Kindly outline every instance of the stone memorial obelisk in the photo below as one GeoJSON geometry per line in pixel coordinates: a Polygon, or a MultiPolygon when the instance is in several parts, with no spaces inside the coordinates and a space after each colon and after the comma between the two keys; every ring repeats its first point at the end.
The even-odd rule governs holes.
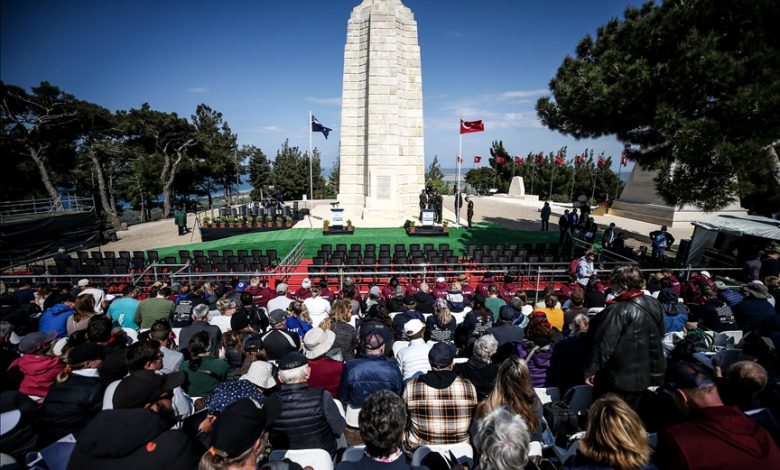
{"type": "Polygon", "coordinates": [[[418,195],[424,184],[424,145],[421,64],[416,22],[410,9],[399,0],[365,0],[354,8],[349,19],[344,57],[340,153],[340,178],[338,199],[348,214],[355,214],[363,219],[401,221],[418,213],[418,195]]]}

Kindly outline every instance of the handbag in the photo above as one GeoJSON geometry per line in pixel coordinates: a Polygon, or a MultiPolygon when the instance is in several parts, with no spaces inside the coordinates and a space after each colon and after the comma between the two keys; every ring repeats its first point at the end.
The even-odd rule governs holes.
{"type": "Polygon", "coordinates": [[[555,436],[556,444],[561,443],[565,446],[566,441],[570,435],[577,433],[580,430],[577,413],[573,410],[563,401],[552,401],[543,405],[543,415],[548,425],[550,432],[555,436]]]}

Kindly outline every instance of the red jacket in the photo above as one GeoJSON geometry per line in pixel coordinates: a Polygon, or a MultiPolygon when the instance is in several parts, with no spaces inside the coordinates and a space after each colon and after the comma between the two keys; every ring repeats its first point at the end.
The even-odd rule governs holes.
{"type": "Polygon", "coordinates": [[[499,286],[499,297],[503,299],[505,302],[509,303],[514,297],[518,289],[517,285],[513,283],[509,283],[507,284],[503,284],[499,286]]]}
{"type": "Polygon", "coordinates": [[[334,398],[338,397],[339,386],[344,366],[342,362],[326,357],[307,361],[311,371],[308,381],[309,386],[313,388],[322,388],[330,393],[334,398]]]}
{"type": "Polygon", "coordinates": [[[466,301],[470,301],[472,296],[476,293],[474,289],[471,285],[466,282],[462,282],[461,285],[461,292],[463,296],[466,301]]]}
{"type": "Polygon", "coordinates": [[[265,308],[267,305],[269,300],[275,297],[275,292],[269,288],[260,286],[256,287],[249,286],[245,291],[251,294],[253,298],[253,304],[256,306],[265,308]]]}
{"type": "Polygon", "coordinates": [[[311,291],[310,289],[301,287],[295,292],[293,297],[294,299],[302,302],[306,299],[312,297],[311,291]]]}
{"type": "Polygon", "coordinates": [[[761,469],[780,468],[780,453],[770,434],[752,418],[748,417],[735,406],[720,406],[695,410],[690,421],[670,427],[661,437],[658,459],[660,469],[761,469]]]}
{"type": "Polygon", "coordinates": [[[433,297],[437,299],[440,298],[446,298],[449,286],[445,283],[436,282],[432,291],[433,297]]]}
{"type": "Polygon", "coordinates": [[[59,357],[53,356],[30,354],[25,354],[11,363],[8,370],[10,377],[19,374],[23,375],[19,389],[21,393],[34,396],[45,397],[55,381],[56,377],[64,368],[64,364],[59,357]]]}

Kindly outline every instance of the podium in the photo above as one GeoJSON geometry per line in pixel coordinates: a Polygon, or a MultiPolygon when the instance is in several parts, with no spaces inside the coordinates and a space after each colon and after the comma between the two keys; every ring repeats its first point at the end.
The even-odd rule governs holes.
{"type": "Polygon", "coordinates": [[[434,225],[435,214],[435,210],[429,209],[423,209],[422,212],[422,219],[421,223],[423,227],[433,227],[434,225]]]}
{"type": "Polygon", "coordinates": [[[331,210],[331,227],[344,227],[344,208],[337,208],[333,207],[331,210]]]}

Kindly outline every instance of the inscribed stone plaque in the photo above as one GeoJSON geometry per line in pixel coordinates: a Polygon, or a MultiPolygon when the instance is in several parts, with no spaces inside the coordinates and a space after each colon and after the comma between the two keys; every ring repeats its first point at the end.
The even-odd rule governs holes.
{"type": "Polygon", "coordinates": [[[381,200],[387,200],[391,199],[392,195],[391,182],[391,175],[376,175],[376,199],[381,200]]]}

